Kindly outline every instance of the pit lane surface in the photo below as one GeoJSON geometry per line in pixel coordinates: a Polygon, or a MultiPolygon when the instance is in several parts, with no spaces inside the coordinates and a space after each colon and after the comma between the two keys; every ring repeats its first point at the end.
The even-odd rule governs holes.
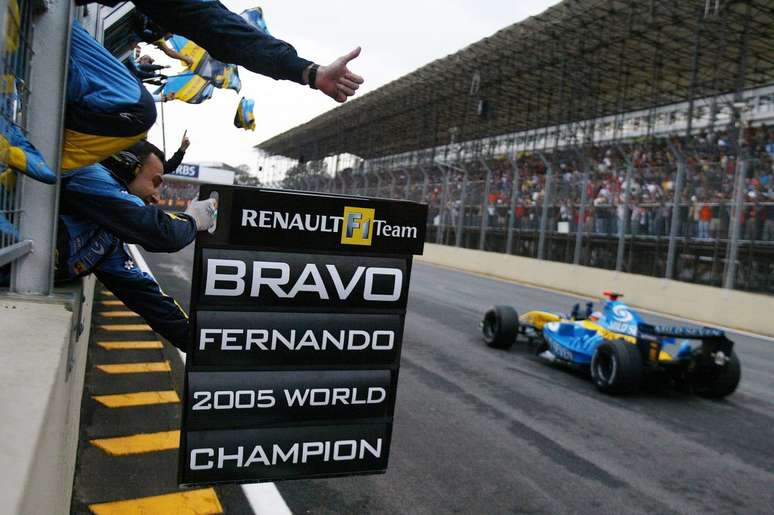
{"type": "MultiPolygon", "coordinates": [[[[520,312],[535,308],[569,312],[575,297],[415,263],[406,323],[389,470],[386,475],[276,483],[293,513],[552,513],[774,513],[774,340],[730,333],[742,364],[742,383],[736,393],[724,401],[711,401],[659,387],[624,399],[600,395],[585,376],[544,363],[521,346],[505,352],[486,348],[479,335],[478,323],[484,309],[494,304],[511,304],[520,312]]],[[[193,245],[172,255],[143,253],[164,290],[186,306],[189,298],[193,245]]],[[[667,324],[682,323],[668,318],[646,315],[650,321],[667,324]]]]}

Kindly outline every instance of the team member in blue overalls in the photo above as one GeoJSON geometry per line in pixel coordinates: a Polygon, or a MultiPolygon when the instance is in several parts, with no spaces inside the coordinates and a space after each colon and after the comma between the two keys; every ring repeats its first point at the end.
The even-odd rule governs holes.
{"type": "Polygon", "coordinates": [[[166,213],[157,206],[164,167],[164,154],[149,142],[141,141],[102,164],[96,164],[76,170],[63,179],[58,233],[56,279],[70,279],[92,273],[130,309],[144,318],[153,329],[181,350],[185,350],[189,328],[187,315],[172,297],[165,295],[152,277],[137,268],[126,248],[126,243],[135,243],[152,252],[176,252],[192,242],[198,230],[207,230],[214,222],[215,200],[193,201],[185,213],[166,213]]]}
{"type": "MultiPolygon", "coordinates": [[[[347,69],[347,63],[359,55],[359,48],[336,60],[330,66],[319,66],[308,60],[299,57],[293,46],[264,32],[227,8],[218,0],[131,0],[137,9],[165,30],[186,37],[205,49],[216,59],[224,63],[240,65],[251,71],[277,79],[290,80],[319,90],[339,102],[343,102],[355,93],[364,80],[347,69]]],[[[117,5],[120,0],[76,0],[76,4],[98,3],[111,6],[117,5]]]]}
{"type": "Polygon", "coordinates": [[[135,76],[75,21],[72,29],[71,48],[67,81],[64,141],[61,166],[65,176],[72,170],[99,162],[145,138],[147,131],[156,120],[156,110],[152,97],[135,76]]]}

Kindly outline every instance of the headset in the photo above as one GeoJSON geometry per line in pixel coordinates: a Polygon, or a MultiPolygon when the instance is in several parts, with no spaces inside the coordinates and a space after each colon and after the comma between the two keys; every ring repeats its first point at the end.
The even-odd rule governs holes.
{"type": "Polygon", "coordinates": [[[124,150],[113,155],[101,162],[113,175],[127,185],[133,180],[139,171],[142,164],[137,156],[130,151],[124,150]]]}

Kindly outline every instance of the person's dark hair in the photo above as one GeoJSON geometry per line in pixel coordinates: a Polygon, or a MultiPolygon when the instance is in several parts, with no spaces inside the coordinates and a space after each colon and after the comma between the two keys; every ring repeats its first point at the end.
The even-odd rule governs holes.
{"type": "Polygon", "coordinates": [[[117,179],[127,185],[134,179],[140,168],[147,160],[150,155],[156,155],[164,165],[165,161],[165,156],[163,152],[154,145],[145,140],[141,140],[130,147],[113,155],[101,162],[117,179]]]}
{"type": "Polygon", "coordinates": [[[135,11],[131,26],[136,35],[145,43],[152,43],[161,39],[167,34],[167,31],[144,15],[135,11]]]}
{"type": "Polygon", "coordinates": [[[145,163],[151,154],[156,155],[162,163],[163,165],[166,161],[164,152],[154,145],[146,140],[141,140],[125,150],[134,155],[140,163],[141,165],[145,163]]]}

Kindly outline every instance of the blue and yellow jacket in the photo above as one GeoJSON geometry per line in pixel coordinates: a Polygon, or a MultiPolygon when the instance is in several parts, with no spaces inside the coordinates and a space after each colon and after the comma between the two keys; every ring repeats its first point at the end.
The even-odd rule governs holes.
{"type": "Polygon", "coordinates": [[[166,295],[151,276],[137,268],[126,248],[127,243],[137,244],[152,252],[176,252],[189,244],[195,239],[196,229],[194,219],[182,213],[166,213],[156,206],[148,205],[135,196],[102,165],[96,164],[74,171],[62,180],[62,185],[59,235],[57,245],[57,279],[67,279],[92,273],[130,309],[142,316],[154,330],[180,349],[185,350],[189,334],[189,325],[187,315],[174,299],[166,295]]]}
{"type": "Polygon", "coordinates": [[[145,138],[147,131],[156,121],[156,109],[151,95],[134,75],[75,21],[72,28],[71,47],[68,70],[66,98],[65,128],[61,167],[64,175],[72,170],[99,162],[145,138]]]}

